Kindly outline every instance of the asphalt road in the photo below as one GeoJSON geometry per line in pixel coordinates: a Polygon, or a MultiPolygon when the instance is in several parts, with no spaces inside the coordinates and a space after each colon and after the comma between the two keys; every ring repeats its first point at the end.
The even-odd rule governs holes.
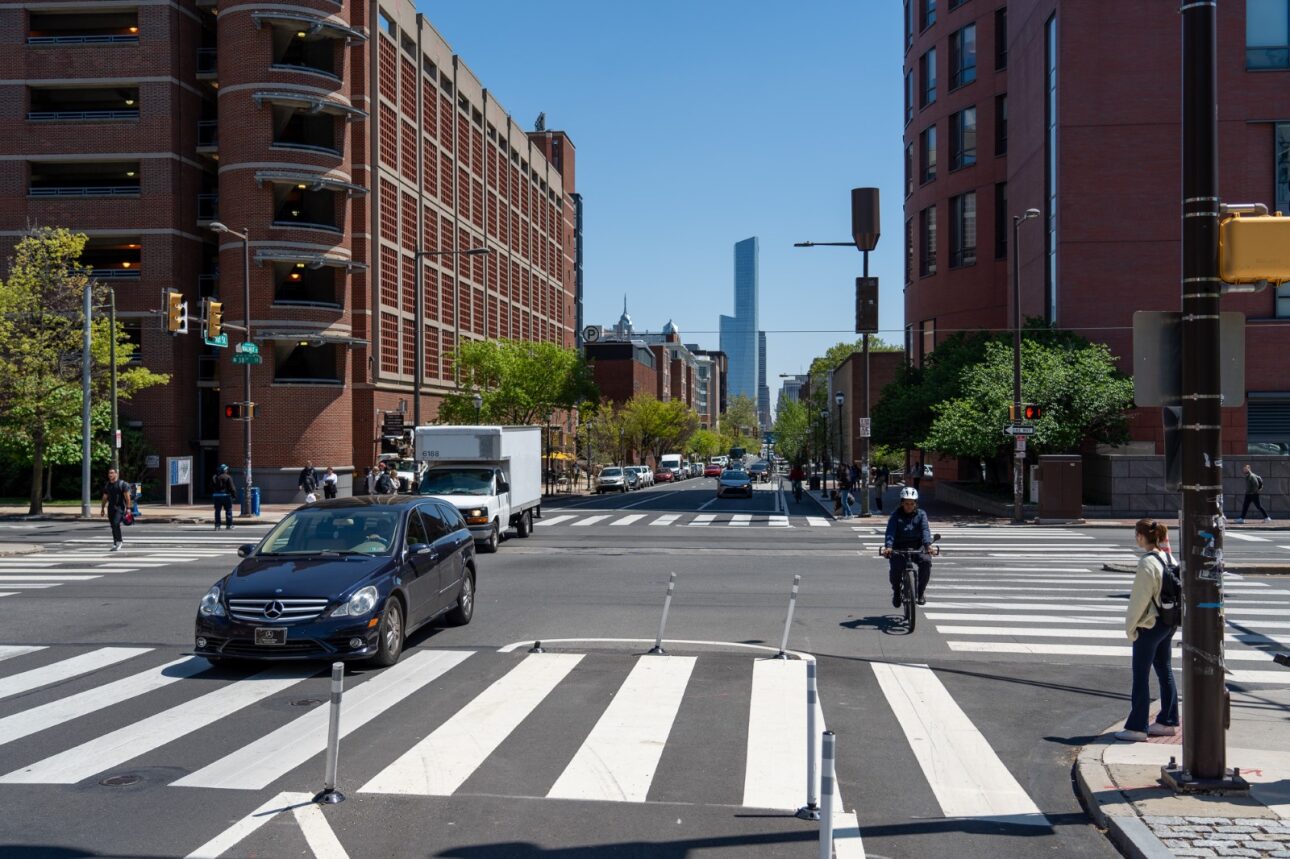
{"type": "MultiPolygon", "coordinates": [[[[348,799],[321,812],[302,801],[322,787],[326,670],[220,667],[187,656],[197,599],[236,562],[235,545],[266,533],[263,527],[214,532],[198,526],[136,524],[115,554],[103,524],[0,523],[0,541],[40,541],[43,553],[0,563],[0,718],[0,856],[129,856],[270,855],[569,857],[816,856],[817,825],[791,815],[805,797],[805,661],[767,659],[779,648],[794,574],[802,577],[788,649],[816,657],[823,720],[836,735],[841,810],[854,813],[861,837],[840,841],[838,855],[1004,857],[1117,855],[1081,811],[1070,781],[1078,747],[1127,712],[1128,668],[1121,614],[1132,577],[1101,572],[1101,561],[1131,558],[1130,535],[1096,529],[977,527],[934,518],[944,546],[917,630],[910,634],[891,605],[884,561],[876,556],[882,520],[833,521],[815,504],[764,485],[749,499],[715,499],[709,478],[624,495],[550,501],[532,538],[507,540],[496,555],[480,555],[477,612],[470,626],[418,632],[398,667],[348,673],[338,785],[348,799]],[[644,655],[657,632],[667,580],[677,573],[662,657],[644,655]],[[547,653],[526,652],[539,639],[547,653]]],[[[1267,652],[1287,637],[1290,581],[1244,577],[1229,583],[1232,683],[1255,689],[1276,679],[1267,652]]],[[[1229,555],[1285,553],[1274,531],[1260,541],[1229,540],[1229,555]]]]}

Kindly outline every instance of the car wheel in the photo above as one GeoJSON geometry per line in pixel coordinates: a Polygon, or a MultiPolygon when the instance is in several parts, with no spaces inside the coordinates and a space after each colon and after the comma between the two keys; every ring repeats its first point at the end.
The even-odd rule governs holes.
{"type": "Polygon", "coordinates": [[[378,630],[378,647],[377,652],[370,661],[378,667],[387,667],[395,664],[400,658],[404,642],[404,628],[402,607],[397,597],[391,595],[387,600],[378,630]]]}
{"type": "Polygon", "coordinates": [[[532,517],[532,510],[522,512],[516,527],[517,536],[521,538],[526,538],[530,536],[533,528],[532,517]]]}
{"type": "Polygon", "coordinates": [[[484,553],[494,553],[498,550],[499,540],[499,528],[496,520],[493,521],[489,536],[486,541],[482,544],[481,548],[484,553]]]}
{"type": "Polygon", "coordinates": [[[475,601],[474,572],[468,569],[463,577],[461,586],[456,604],[445,616],[447,623],[454,626],[461,626],[469,624],[472,618],[475,601]]]}

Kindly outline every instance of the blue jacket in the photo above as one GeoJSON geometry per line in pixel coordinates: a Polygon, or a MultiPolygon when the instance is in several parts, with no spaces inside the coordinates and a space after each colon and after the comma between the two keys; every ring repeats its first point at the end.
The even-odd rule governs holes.
{"type": "Polygon", "coordinates": [[[885,537],[885,546],[902,549],[919,548],[933,544],[929,520],[924,510],[918,509],[911,517],[898,508],[890,517],[887,525],[885,537]]]}

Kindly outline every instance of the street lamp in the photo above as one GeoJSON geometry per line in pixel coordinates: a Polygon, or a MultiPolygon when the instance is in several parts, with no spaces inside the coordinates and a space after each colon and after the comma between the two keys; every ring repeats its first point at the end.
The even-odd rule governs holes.
{"type": "Polygon", "coordinates": [[[822,446],[823,454],[821,466],[821,497],[828,498],[828,493],[827,484],[829,473],[831,466],[831,456],[829,448],[829,435],[827,429],[827,423],[829,416],[829,411],[826,406],[820,410],[820,415],[822,422],[822,432],[823,442],[822,446]]]}
{"type": "MultiPolygon", "coordinates": [[[[250,268],[249,239],[249,227],[240,232],[231,229],[221,222],[215,221],[210,224],[210,229],[215,233],[231,235],[239,239],[243,245],[243,298],[244,306],[243,325],[243,344],[251,343],[251,320],[249,274],[250,268]]],[[[241,505],[241,516],[247,516],[251,514],[252,468],[251,416],[245,413],[250,407],[243,405],[244,489],[241,505]]],[[[250,403],[251,364],[247,363],[243,365],[243,403],[250,403]]]]}
{"type": "Polygon", "coordinates": [[[421,396],[424,371],[424,302],[421,259],[428,256],[449,255],[482,255],[490,253],[486,246],[461,250],[414,250],[414,287],[415,291],[414,302],[414,323],[415,327],[414,352],[416,365],[413,382],[414,388],[413,420],[414,426],[421,426],[421,396]]]}
{"type": "Polygon", "coordinates": [[[476,425],[480,424],[481,420],[481,414],[483,399],[480,393],[477,392],[473,395],[472,400],[476,413],[476,425]]]}
{"type": "MultiPolygon", "coordinates": [[[[1019,227],[1022,222],[1040,217],[1040,211],[1035,208],[1029,208],[1022,214],[1013,216],[1013,388],[1013,418],[1019,420],[1022,414],[1021,363],[1021,326],[1019,260],[1019,227]]],[[[1013,522],[1020,523],[1024,521],[1023,508],[1023,474],[1025,454],[1023,448],[1025,436],[1016,435],[1014,445],[1014,466],[1013,470],[1014,508],[1013,522]]]]}

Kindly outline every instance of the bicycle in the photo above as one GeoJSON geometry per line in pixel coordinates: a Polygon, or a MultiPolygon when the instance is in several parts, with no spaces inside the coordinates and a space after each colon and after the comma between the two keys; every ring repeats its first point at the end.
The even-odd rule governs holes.
{"type": "MultiPolygon", "coordinates": [[[[915,556],[922,553],[922,549],[893,549],[889,551],[894,555],[902,555],[905,559],[905,566],[900,583],[901,587],[902,605],[905,623],[909,633],[913,633],[916,629],[917,611],[917,584],[918,568],[915,556]]],[[[935,555],[939,555],[939,550],[933,545],[931,553],[935,555]]],[[[933,544],[939,541],[941,535],[935,534],[933,538],[933,544]]]]}
{"type": "Polygon", "coordinates": [[[798,480],[792,481],[792,491],[795,502],[801,503],[802,499],[802,481],[798,480]]]}

